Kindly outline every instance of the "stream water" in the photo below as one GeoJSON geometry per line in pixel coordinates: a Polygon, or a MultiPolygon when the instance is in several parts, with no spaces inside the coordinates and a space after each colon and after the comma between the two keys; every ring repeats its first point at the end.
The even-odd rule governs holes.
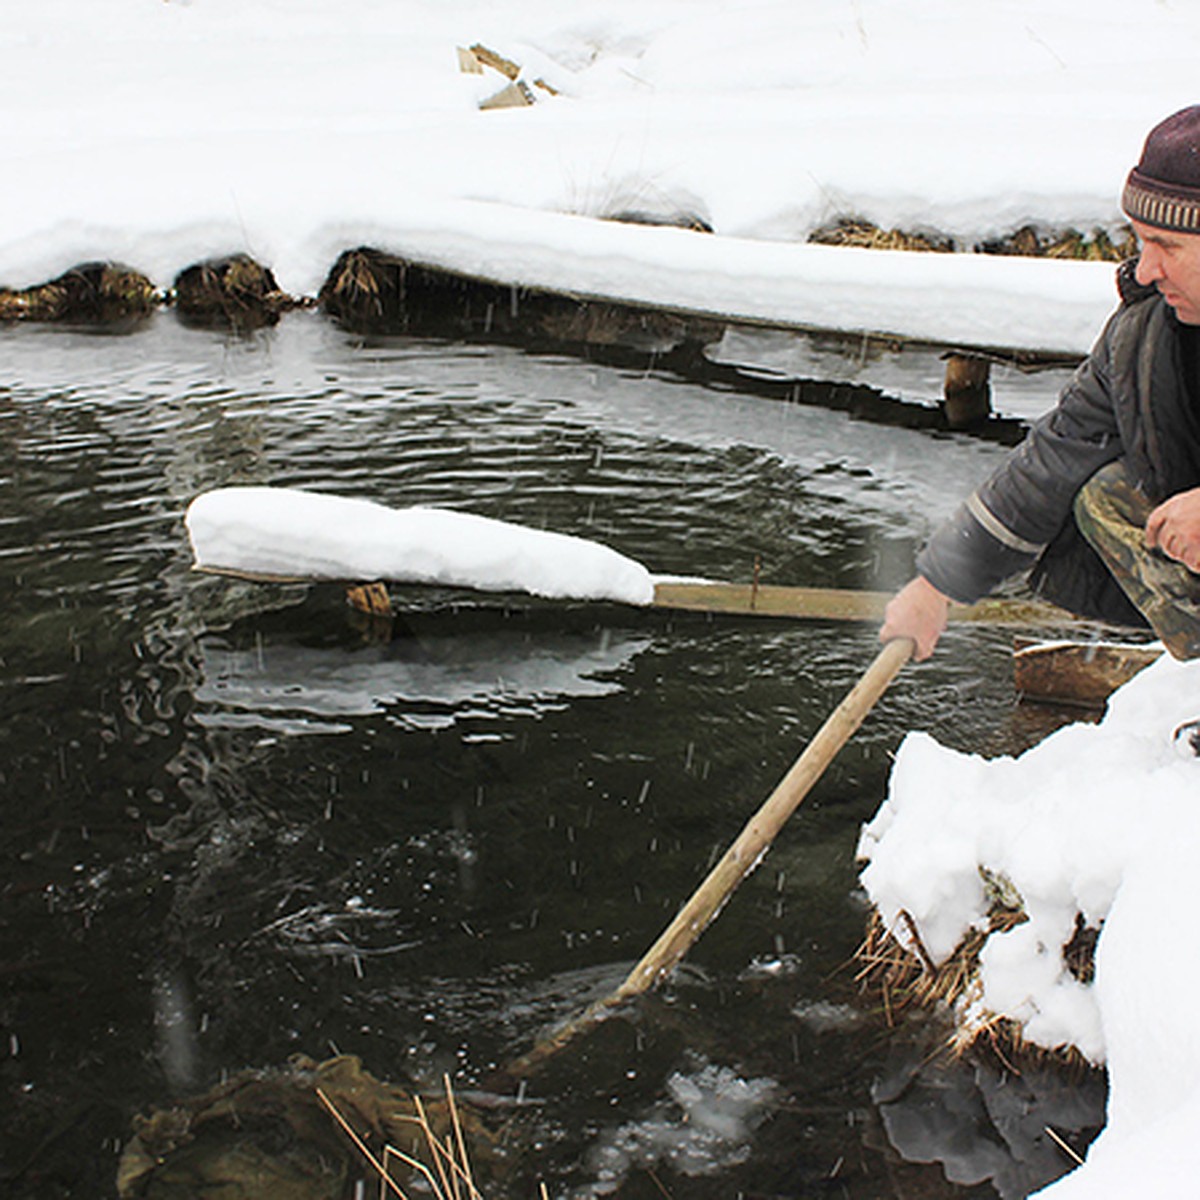
{"type": "MultiPolygon", "coordinates": [[[[194,574],[181,516],[195,493],[227,483],[258,482],[329,490],[395,505],[438,504],[602,540],[660,572],[775,582],[890,589],[907,577],[919,540],[1003,451],[984,440],[873,425],[818,407],[747,398],[658,375],[502,347],[353,337],[313,314],[295,313],[275,329],[244,340],[183,328],[168,314],[126,335],[19,326],[0,334],[0,1090],[0,1183],[10,1196],[115,1196],[117,1162],[135,1116],[197,1094],[245,1068],[282,1069],[293,1055],[355,1054],[377,1078],[436,1089],[447,1072],[464,1092],[625,976],[875,653],[875,630],[861,625],[716,618],[397,588],[391,627],[366,627],[334,587],[255,587],[194,574]]],[[[935,661],[904,673],[670,982],[563,1053],[523,1090],[518,1132],[486,1194],[643,1197],[1020,1197],[1070,1163],[1041,1133],[1047,1123],[1068,1136],[1102,1120],[1103,1083],[979,1064],[928,1066],[918,1031],[889,1029],[847,964],[865,928],[853,857],[859,827],[884,797],[890,754],[911,727],[963,749],[1003,752],[1035,737],[1037,718],[1013,704],[1008,631],[958,626],[935,661]]]]}

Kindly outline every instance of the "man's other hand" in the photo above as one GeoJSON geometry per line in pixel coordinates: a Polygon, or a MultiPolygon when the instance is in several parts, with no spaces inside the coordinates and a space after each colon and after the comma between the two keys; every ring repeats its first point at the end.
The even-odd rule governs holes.
{"type": "Polygon", "coordinates": [[[1191,572],[1200,574],[1200,488],[1195,488],[1172,495],[1149,514],[1145,530],[1145,542],[1149,548],[1158,549],[1168,557],[1182,564],[1191,572]]]}

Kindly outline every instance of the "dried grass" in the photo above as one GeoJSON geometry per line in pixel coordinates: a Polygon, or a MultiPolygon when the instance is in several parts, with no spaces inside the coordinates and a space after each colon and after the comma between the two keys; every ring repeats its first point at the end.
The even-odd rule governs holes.
{"type": "Polygon", "coordinates": [[[977,252],[1005,256],[1043,257],[1064,260],[1099,261],[1121,262],[1138,254],[1138,246],[1131,227],[1123,225],[1114,236],[1099,227],[1087,235],[1075,229],[1042,231],[1031,225],[1027,225],[1004,237],[985,242],[976,247],[977,252]]]}
{"type": "MultiPolygon", "coordinates": [[[[922,944],[915,922],[907,912],[900,912],[901,935],[889,929],[876,909],[871,912],[864,940],[854,955],[857,982],[866,991],[878,991],[880,1007],[890,1027],[897,1025],[904,1014],[914,1011],[932,1012],[951,1021],[946,1044],[956,1056],[982,1047],[1007,1064],[1053,1061],[1070,1066],[1088,1067],[1087,1059],[1072,1046],[1049,1050],[1024,1040],[1019,1022],[987,1011],[982,1004],[982,988],[979,977],[979,955],[990,934],[1008,930],[1028,920],[1018,897],[1004,879],[983,871],[990,906],[987,929],[970,930],[946,961],[935,965],[922,944]]],[[[1090,982],[1094,972],[1094,952],[1098,931],[1085,926],[1080,917],[1072,940],[1062,949],[1069,971],[1082,982],[1090,982]]]]}
{"type": "MultiPolygon", "coordinates": [[[[384,1146],[381,1154],[375,1154],[322,1088],[316,1087],[317,1097],[379,1178],[381,1200],[389,1196],[402,1200],[412,1200],[396,1177],[395,1163],[406,1169],[411,1179],[416,1180],[415,1188],[422,1196],[431,1194],[437,1200],[484,1200],[475,1182],[463,1127],[450,1078],[444,1075],[445,1105],[450,1130],[439,1136],[420,1097],[413,1096],[415,1116],[394,1115],[395,1121],[412,1124],[420,1137],[412,1155],[390,1144],[384,1146]]],[[[549,1200],[544,1183],[540,1189],[541,1200],[549,1200]]]]}
{"type": "Polygon", "coordinates": [[[318,297],[318,303],[335,316],[368,323],[384,320],[387,315],[390,301],[394,301],[402,269],[398,261],[368,246],[342,252],[331,269],[318,297]]]}
{"type": "Polygon", "coordinates": [[[173,285],[174,301],[181,316],[193,324],[249,330],[275,323],[283,312],[306,305],[306,301],[289,295],[280,289],[271,270],[245,254],[239,253],[193,264],[178,274],[173,285]]]}
{"type": "Polygon", "coordinates": [[[147,316],[162,299],[147,277],[116,262],[82,263],[49,282],[18,290],[0,288],[0,320],[115,322],[147,316]]]}
{"type": "Polygon", "coordinates": [[[883,230],[868,221],[853,217],[842,217],[832,224],[817,229],[809,237],[809,242],[818,244],[889,250],[900,250],[949,253],[956,249],[952,239],[938,237],[934,235],[896,230],[883,230]]]}
{"type": "MultiPolygon", "coordinates": [[[[990,255],[1034,257],[1074,260],[1119,262],[1138,254],[1137,242],[1131,228],[1125,225],[1113,235],[1099,227],[1087,235],[1075,229],[1041,230],[1032,225],[1026,225],[1007,235],[983,242],[974,247],[975,252],[990,255]]],[[[957,249],[954,239],[931,232],[906,231],[897,229],[885,230],[862,218],[845,216],[814,231],[808,239],[812,243],[874,249],[950,253],[957,249]]]]}

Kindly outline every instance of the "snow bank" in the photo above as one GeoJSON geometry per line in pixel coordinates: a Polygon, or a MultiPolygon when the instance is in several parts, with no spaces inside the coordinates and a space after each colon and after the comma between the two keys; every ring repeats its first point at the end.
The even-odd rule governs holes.
{"type": "Polygon", "coordinates": [[[45,0],[12,8],[0,33],[7,86],[0,97],[0,171],[15,184],[0,191],[0,280],[14,288],[41,282],[82,261],[115,257],[168,285],[178,271],[203,258],[241,250],[271,268],[285,291],[314,295],[341,250],[364,245],[514,282],[820,328],[887,333],[923,341],[1085,352],[1113,299],[1110,271],[1093,264],[1009,264],[961,253],[934,264],[912,254],[879,259],[801,245],[815,228],[844,216],[951,235],[964,250],[1035,221],[1045,228],[1115,229],[1120,185],[1150,124],[1194,98],[1190,81],[1200,37],[1200,13],[1148,0],[1049,0],[965,6],[955,0],[862,0],[789,6],[752,0],[733,11],[721,0],[593,0],[583,12],[544,0],[462,0],[450,6],[415,0],[165,0],[45,0]],[[531,108],[481,112],[477,101],[504,78],[460,74],[455,48],[481,42],[521,64],[540,101],[531,108]],[[709,218],[715,238],[660,229],[622,232],[583,219],[627,208],[663,213],[683,207],[709,218]]]}
{"type": "Polygon", "coordinates": [[[185,518],[197,568],[258,576],[326,580],[410,582],[473,588],[488,591],[519,591],[550,598],[603,599],[642,605],[653,601],[654,583],[646,567],[596,542],[548,531],[534,530],[467,513],[429,508],[392,509],[367,501],[284,488],[230,487],[204,493],[191,502],[185,518]]]}
{"type": "MultiPolygon", "coordinates": [[[[988,937],[980,958],[980,991],[959,1014],[966,1026],[995,1014],[1017,1021],[1029,1042],[1046,1047],[1074,1046],[1095,1063],[1108,1062],[1111,1092],[1108,1126],[1082,1176],[1091,1181],[1088,1197],[1127,1195],[1103,1175],[1102,1164],[1121,1160],[1125,1147],[1179,1121],[1181,1111],[1200,1113],[1200,1037],[1194,1022],[1194,998],[1200,990],[1200,961],[1179,929],[1196,904],[1195,864],[1200,854],[1200,759],[1180,753],[1172,737],[1179,724],[1200,714],[1200,663],[1180,663],[1164,656],[1114,695],[1102,723],[1067,726],[1021,756],[988,761],[941,747],[925,734],[911,733],[901,745],[885,802],[861,835],[862,883],[887,924],[902,942],[908,935],[900,911],[908,912],[930,957],[942,962],[970,928],[986,928],[984,872],[1011,885],[1023,902],[1028,922],[988,937]],[[1083,984],[1069,971],[1061,953],[1078,920],[1101,927],[1094,984],[1083,984]]],[[[1147,1172],[1158,1168],[1142,1158],[1139,1194],[1184,1194],[1149,1187],[1147,1172]]],[[[1182,1147],[1159,1162],[1173,1172],[1182,1147]]]]}
{"type": "Polygon", "coordinates": [[[442,203],[426,206],[404,200],[393,206],[392,225],[384,241],[388,252],[431,266],[497,282],[597,299],[654,306],[747,323],[859,333],[866,332],[966,346],[993,346],[1047,353],[1086,354],[1117,298],[1113,264],[981,255],[919,253],[768,241],[606,221],[477,202],[442,203]]]}

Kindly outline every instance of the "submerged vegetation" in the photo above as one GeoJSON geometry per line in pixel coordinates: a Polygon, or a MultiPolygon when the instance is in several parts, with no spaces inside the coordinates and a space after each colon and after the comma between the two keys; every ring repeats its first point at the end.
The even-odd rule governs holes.
{"type": "Polygon", "coordinates": [[[486,1163],[495,1157],[496,1136],[473,1111],[459,1104],[447,1079],[444,1098],[427,1099],[375,1079],[354,1056],[344,1055],[319,1063],[299,1056],[284,1070],[242,1072],[200,1096],[138,1118],[118,1168],[117,1186],[121,1200],[169,1200],[199,1195],[287,1197],[291,1200],[333,1200],[351,1193],[364,1172],[375,1175],[383,1194],[401,1198],[431,1194],[438,1200],[478,1200],[471,1155],[486,1163]]]}

